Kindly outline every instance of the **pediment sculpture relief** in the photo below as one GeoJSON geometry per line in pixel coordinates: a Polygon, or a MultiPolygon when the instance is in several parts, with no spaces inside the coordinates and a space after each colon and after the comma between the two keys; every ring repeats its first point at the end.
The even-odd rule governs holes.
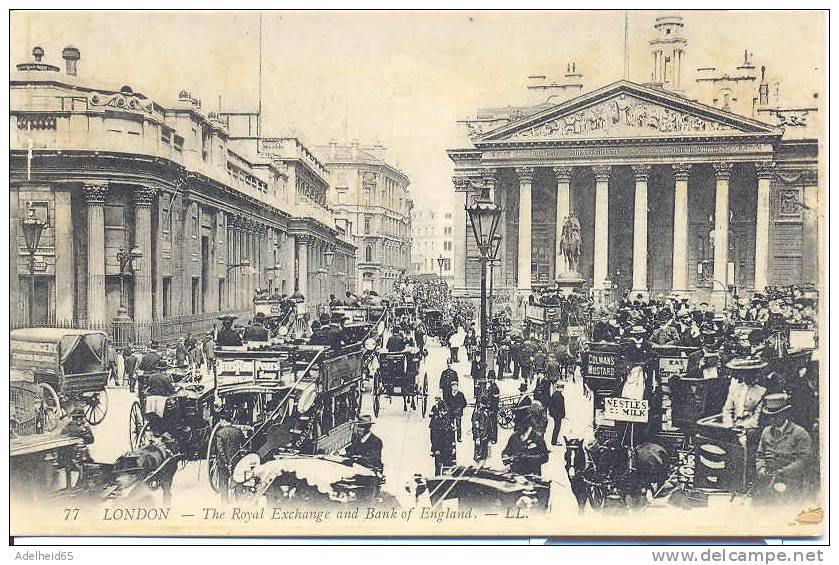
{"type": "Polygon", "coordinates": [[[508,139],[515,140],[524,140],[536,138],[555,138],[579,136],[583,137],[600,136],[621,137],[625,135],[637,135],[647,133],[701,132],[708,131],[729,131],[734,130],[730,126],[692,114],[662,106],[624,94],[599,102],[583,110],[569,114],[515,133],[508,139]]]}

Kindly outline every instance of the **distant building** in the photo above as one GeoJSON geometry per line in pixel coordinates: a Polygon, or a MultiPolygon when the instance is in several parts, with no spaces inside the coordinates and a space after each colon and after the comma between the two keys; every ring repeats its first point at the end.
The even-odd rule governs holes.
{"type": "Polygon", "coordinates": [[[386,294],[392,290],[394,282],[409,272],[411,252],[411,218],[413,202],[409,189],[410,179],[400,170],[386,160],[384,146],[362,147],[356,140],[345,146],[332,141],[329,145],[315,146],[313,149],[328,168],[332,192],[331,205],[334,210],[336,224],[344,229],[357,249],[357,288],[386,294]]]}
{"type": "Polygon", "coordinates": [[[12,327],[33,323],[109,328],[122,300],[137,326],[137,339],[164,338],[189,330],[211,329],[219,314],[232,312],[246,319],[253,314],[251,301],[257,288],[272,288],[284,293],[303,292],[311,309],[324,296],[353,286],[354,246],[333,223],[326,199],[328,184],[326,167],[295,139],[263,139],[257,129],[258,115],[205,112],[188,91],[182,91],[175,103],[165,106],[125,85],[117,90],[92,83],[78,75],[79,50],[64,49],[65,70],[43,61],[44,49],[33,49],[34,61],[18,64],[10,80],[10,207],[11,235],[10,314],[12,327]],[[37,250],[34,273],[30,273],[28,255],[20,223],[31,212],[48,222],[37,250]],[[143,256],[121,278],[118,252],[136,247],[143,256]],[[35,301],[28,300],[28,282],[35,275],[35,301]],[[334,253],[333,270],[326,269],[328,252],[334,253]],[[335,265],[343,265],[344,278],[336,276],[335,265]]]}
{"type": "MultiPolygon", "coordinates": [[[[748,49],[736,69],[699,68],[691,82],[685,52],[688,41],[681,16],[656,17],[650,45],[650,81],[643,84],[622,80],[591,90],[582,87],[582,76],[572,62],[563,80],[552,82],[542,75],[530,79],[530,105],[478,110],[475,116],[463,120],[463,143],[447,152],[454,164],[453,185],[461,206],[469,203],[484,185],[504,211],[499,230],[503,238],[495,284],[506,297],[529,292],[535,284],[550,284],[566,270],[559,244],[565,219],[574,214],[582,227],[579,272],[600,299],[607,301],[625,291],[645,293],[683,292],[699,298],[711,297],[721,307],[728,291],[747,295],[768,285],[819,284],[819,191],[826,188],[819,174],[819,139],[818,92],[792,103],[782,100],[777,83],[771,83],[765,66],[757,67],[748,49]]],[[[473,296],[480,280],[477,248],[465,215],[461,212],[455,227],[457,254],[466,258],[455,273],[454,292],[473,296]]]]}
{"type": "Polygon", "coordinates": [[[442,202],[434,206],[417,206],[414,211],[413,218],[412,268],[411,272],[416,275],[431,274],[440,276],[451,285],[453,280],[455,262],[454,243],[454,228],[455,222],[453,208],[448,202],[442,202]]]}

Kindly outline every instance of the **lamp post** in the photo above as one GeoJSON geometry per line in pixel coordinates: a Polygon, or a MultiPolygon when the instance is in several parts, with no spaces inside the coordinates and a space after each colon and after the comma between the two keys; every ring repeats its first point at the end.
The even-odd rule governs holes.
{"type": "Polygon", "coordinates": [[[502,239],[500,234],[497,233],[493,235],[492,241],[491,254],[489,262],[488,261],[490,270],[489,275],[489,293],[488,316],[490,320],[492,319],[494,302],[493,295],[493,291],[494,269],[497,264],[499,264],[498,256],[500,248],[501,239],[502,239]]]}
{"type": "Polygon", "coordinates": [[[35,258],[41,235],[46,224],[46,222],[37,217],[35,213],[35,209],[30,201],[28,208],[27,217],[21,221],[24,237],[29,257],[29,293],[28,323],[31,327],[34,323],[33,313],[35,298],[35,258]]]}
{"type": "Polygon", "coordinates": [[[442,282],[442,271],[443,265],[445,260],[441,253],[437,259],[437,260],[439,268],[439,277],[442,282]]]}
{"type": "Polygon", "coordinates": [[[332,279],[331,269],[335,256],[335,251],[331,248],[327,248],[324,252],[325,263],[326,267],[326,271],[327,291],[323,294],[334,294],[334,286],[332,279]],[[329,292],[331,289],[333,292],[329,292]]]}
{"type": "Polygon", "coordinates": [[[481,275],[480,318],[480,353],[479,362],[481,375],[486,375],[487,325],[487,264],[492,259],[494,240],[501,216],[502,210],[490,197],[488,184],[484,184],[480,195],[466,210],[480,254],[481,275]]]}
{"type": "Polygon", "coordinates": [[[122,318],[129,317],[127,307],[125,303],[125,287],[124,280],[126,271],[130,270],[132,274],[140,269],[140,265],[134,265],[134,259],[140,260],[143,256],[142,251],[135,245],[128,253],[122,247],[117,254],[117,259],[119,263],[120,289],[120,304],[117,316],[122,318]]]}

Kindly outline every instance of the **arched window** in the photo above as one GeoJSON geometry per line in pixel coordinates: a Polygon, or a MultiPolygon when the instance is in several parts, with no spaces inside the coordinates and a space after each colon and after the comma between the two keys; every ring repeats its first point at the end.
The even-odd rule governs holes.
{"type": "Polygon", "coordinates": [[[369,263],[373,261],[373,250],[371,245],[367,245],[365,249],[365,261],[369,263]]]}

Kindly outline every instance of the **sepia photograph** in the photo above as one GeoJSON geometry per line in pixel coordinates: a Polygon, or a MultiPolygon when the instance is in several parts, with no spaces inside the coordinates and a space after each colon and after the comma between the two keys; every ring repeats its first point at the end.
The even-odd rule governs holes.
{"type": "Polygon", "coordinates": [[[87,537],[108,538],[535,538],[557,540],[765,539],[819,540],[827,535],[827,219],[828,11],[624,10],[43,10],[9,11],[9,423],[10,540],[87,537]]]}

